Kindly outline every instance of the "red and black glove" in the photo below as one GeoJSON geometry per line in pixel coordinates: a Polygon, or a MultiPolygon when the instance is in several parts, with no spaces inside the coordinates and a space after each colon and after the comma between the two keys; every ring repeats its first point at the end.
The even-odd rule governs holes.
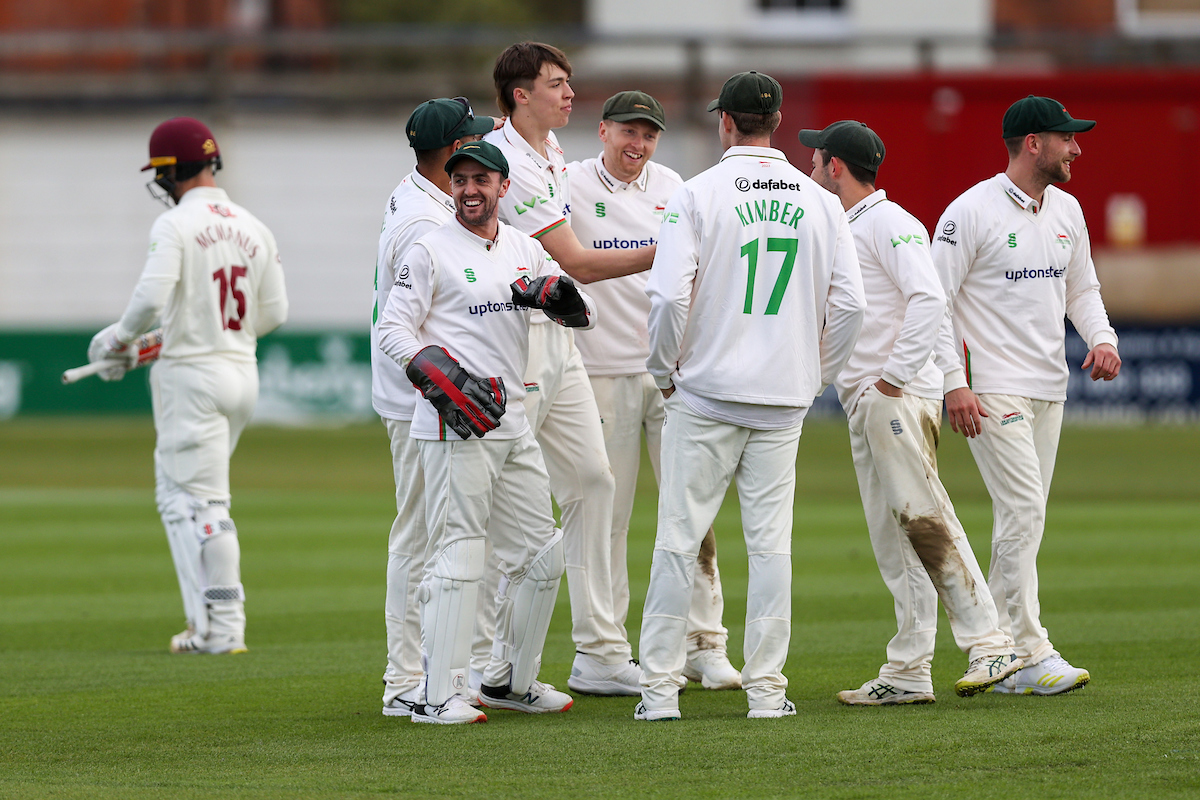
{"type": "Polygon", "coordinates": [[[441,346],[428,346],[417,353],[406,368],[406,374],[420,392],[435,408],[443,420],[465,440],[473,435],[480,437],[499,426],[499,417],[504,415],[507,396],[502,377],[476,378],[469,373],[441,346]]]}
{"type": "Polygon", "coordinates": [[[553,320],[567,327],[588,327],[588,314],[586,306],[573,281],[569,277],[552,275],[536,278],[532,282],[523,277],[510,284],[514,304],[518,306],[541,309],[553,320]]]}

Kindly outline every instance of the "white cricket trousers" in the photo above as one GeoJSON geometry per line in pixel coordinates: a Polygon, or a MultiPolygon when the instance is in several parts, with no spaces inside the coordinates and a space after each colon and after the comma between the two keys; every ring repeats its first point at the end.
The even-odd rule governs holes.
{"type": "Polygon", "coordinates": [[[849,420],[851,448],[871,542],[882,578],[893,596],[898,631],[887,645],[887,663],[880,668],[879,677],[906,691],[932,692],[931,665],[935,646],[938,600],[940,595],[958,647],[972,660],[981,656],[1013,653],[1013,642],[999,629],[995,604],[985,588],[986,582],[950,500],[937,474],[936,455],[942,403],[905,393],[899,399],[885,395],[871,385],[860,399],[849,420]]]}
{"type": "Polygon", "coordinates": [[[245,637],[244,592],[241,585],[239,542],[230,518],[229,460],[257,402],[258,375],[256,362],[211,356],[193,359],[161,359],[151,367],[150,380],[155,430],[156,499],[173,557],[187,619],[200,635],[215,634],[245,637]],[[208,590],[216,590],[224,596],[215,600],[206,596],[208,590]]]}
{"type": "Polygon", "coordinates": [[[425,564],[425,551],[428,541],[425,519],[424,483],[416,441],[410,438],[411,420],[383,419],[390,441],[396,490],[396,516],[389,531],[385,602],[385,620],[387,651],[387,664],[383,678],[385,686],[383,700],[385,705],[400,695],[417,687],[423,675],[420,646],[420,616],[415,597],[425,564]]]}
{"type": "Polygon", "coordinates": [[[524,403],[526,414],[539,444],[549,476],[550,490],[561,511],[566,571],[572,618],[572,637],[577,651],[595,657],[603,663],[622,663],[630,658],[630,646],[614,610],[611,535],[615,482],[609,464],[599,412],[572,330],[550,322],[530,324],[528,364],[525,375],[526,395],[524,403]]]}
{"type": "Polygon", "coordinates": [[[686,655],[684,642],[698,551],[707,529],[711,526],[732,480],[736,477],[749,569],[742,683],[751,709],[778,709],[783,703],[787,682],[782,673],[790,637],[791,605],[791,544],[796,458],[802,423],[782,430],[755,430],[713,420],[693,413],[676,393],[667,399],[661,451],[662,464],[657,533],[649,586],[643,614],[639,652],[643,674],[643,700],[650,709],[678,709],[678,691],[686,682],[682,675],[686,655]]]}
{"type": "Polygon", "coordinates": [[[1055,651],[1041,622],[1036,561],[1045,526],[1047,502],[1054,469],[1063,415],[1063,403],[1007,395],[983,394],[978,397],[988,416],[982,419],[982,434],[967,440],[992,501],[994,515],[989,584],[997,610],[1001,629],[1013,637],[1017,655],[1028,665],[1037,664],[1055,651]]]}
{"type": "MultiPolygon", "coordinates": [[[[423,580],[430,580],[435,557],[455,542],[478,538],[490,545],[489,572],[494,562],[500,575],[499,583],[515,582],[556,535],[548,479],[540,449],[531,432],[517,439],[477,439],[454,441],[416,440],[425,484],[425,517],[428,534],[423,580]]],[[[453,668],[468,671],[472,638],[478,640],[479,620],[465,628],[468,641],[461,643],[465,661],[453,668]]],[[[494,655],[481,671],[502,686],[507,665],[499,665],[494,655]]],[[[436,645],[434,641],[448,631],[430,630],[422,625],[422,651],[427,655],[436,645]]],[[[491,631],[495,631],[495,602],[480,602],[491,611],[491,631]]],[[[480,579],[477,588],[488,595],[495,585],[480,579]]],[[[478,610],[473,602],[460,611],[475,618],[478,610]]],[[[492,635],[487,636],[487,646],[492,646],[492,635]]]]}
{"type": "MultiPolygon", "coordinates": [[[[660,480],[660,451],[665,408],[661,392],[648,372],[625,376],[594,376],[590,379],[601,421],[607,454],[615,479],[615,490],[611,544],[611,582],[616,621],[627,638],[625,624],[628,616],[630,597],[627,556],[627,541],[641,461],[641,444],[643,433],[656,482],[660,480]]],[[[717,563],[715,537],[710,529],[700,548],[687,627],[687,653],[690,658],[702,649],[725,649],[728,635],[722,624],[723,597],[717,563]]]]}
{"type": "Polygon", "coordinates": [[[212,356],[187,360],[161,359],[152,366],[150,378],[153,410],[156,433],[156,461],[170,479],[196,498],[207,501],[230,501],[229,460],[256,404],[258,392],[257,363],[212,356]]]}

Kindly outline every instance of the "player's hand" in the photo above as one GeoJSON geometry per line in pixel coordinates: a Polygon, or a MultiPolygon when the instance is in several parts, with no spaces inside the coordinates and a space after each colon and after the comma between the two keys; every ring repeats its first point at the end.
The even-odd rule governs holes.
{"type": "Polygon", "coordinates": [[[901,389],[881,378],[873,385],[880,393],[893,398],[901,398],[903,393],[901,389]]]}
{"type": "Polygon", "coordinates": [[[573,281],[567,276],[550,275],[539,277],[530,282],[526,277],[519,278],[510,285],[514,305],[543,310],[550,318],[562,325],[569,327],[587,327],[588,321],[587,308],[573,281]]]}
{"type": "Polygon", "coordinates": [[[493,131],[502,129],[507,119],[506,115],[499,117],[492,117],[493,123],[493,131]]]}
{"type": "Polygon", "coordinates": [[[945,402],[947,414],[953,431],[961,433],[967,437],[973,438],[982,432],[982,424],[980,418],[988,416],[981,405],[977,396],[971,389],[964,387],[950,391],[945,396],[945,402]]]}
{"type": "Polygon", "coordinates": [[[660,390],[664,399],[665,400],[670,398],[674,394],[675,390],[675,386],[673,385],[665,389],[660,390]]]}
{"type": "Polygon", "coordinates": [[[115,333],[118,324],[114,323],[96,334],[90,342],[87,353],[89,364],[100,361],[111,362],[112,366],[97,374],[105,382],[122,380],[126,372],[137,365],[138,354],[137,349],[124,344],[117,340],[115,333]]]}
{"type": "Polygon", "coordinates": [[[418,352],[407,365],[406,374],[422,394],[435,408],[443,420],[465,440],[474,435],[480,437],[499,426],[499,420],[505,412],[507,396],[502,377],[477,378],[468,373],[443,347],[429,346],[418,352]]]}
{"type": "Polygon", "coordinates": [[[1096,381],[1101,379],[1108,381],[1114,379],[1119,373],[1122,362],[1115,347],[1107,343],[1103,343],[1090,350],[1081,366],[1084,370],[1091,366],[1091,380],[1096,381]]]}

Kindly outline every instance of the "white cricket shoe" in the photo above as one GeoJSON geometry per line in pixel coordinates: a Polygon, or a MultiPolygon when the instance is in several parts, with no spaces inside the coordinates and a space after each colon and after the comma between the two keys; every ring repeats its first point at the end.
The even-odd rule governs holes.
{"type": "Polygon", "coordinates": [[[241,637],[230,634],[210,635],[206,637],[201,637],[190,630],[175,635],[171,638],[169,648],[172,654],[234,654],[247,653],[248,649],[241,637]]]}
{"type": "Polygon", "coordinates": [[[453,724],[468,724],[486,722],[487,718],[485,714],[472,706],[460,695],[452,695],[445,703],[438,706],[423,704],[415,704],[410,715],[411,721],[415,723],[428,723],[448,725],[453,724]]]}
{"type": "Polygon", "coordinates": [[[640,696],[642,672],[637,662],[631,659],[625,662],[613,665],[601,663],[596,657],[581,653],[576,653],[570,676],[567,681],[568,689],[581,694],[604,696],[640,696]]]}
{"type": "Polygon", "coordinates": [[[968,697],[983,691],[1023,668],[1024,662],[1014,654],[983,656],[971,661],[964,675],[955,684],[956,694],[961,697],[968,697]]]}
{"type": "Polygon", "coordinates": [[[411,716],[413,708],[417,705],[420,695],[419,691],[420,687],[415,687],[395,697],[391,700],[383,705],[382,712],[383,716],[400,717],[406,717],[411,716]]]}
{"type": "Polygon", "coordinates": [[[511,691],[510,685],[495,687],[485,685],[481,686],[479,698],[481,705],[486,708],[515,710],[525,713],[558,713],[567,711],[572,707],[574,700],[568,694],[559,691],[549,684],[534,680],[528,691],[522,696],[511,691]]]}
{"type": "Polygon", "coordinates": [[[741,689],[741,674],[731,664],[723,648],[701,650],[686,660],[682,675],[689,680],[701,683],[703,688],[712,690],[741,689]]]}
{"type": "Polygon", "coordinates": [[[1085,686],[1090,680],[1090,675],[1087,670],[1073,667],[1056,652],[1040,662],[1023,668],[987,689],[988,692],[1017,694],[1052,695],[1066,693],[1085,686]]]}
{"type": "Polygon", "coordinates": [[[635,708],[634,719],[641,721],[672,721],[681,719],[681,714],[678,708],[670,709],[651,709],[646,706],[644,702],[639,702],[635,708]]]}
{"type": "Polygon", "coordinates": [[[790,701],[785,698],[782,705],[778,708],[774,709],[752,709],[747,713],[747,718],[751,719],[774,718],[779,718],[796,715],[796,706],[790,701]]]}
{"type": "Polygon", "coordinates": [[[896,687],[878,677],[866,682],[860,689],[839,691],[836,697],[840,703],[853,706],[873,706],[915,704],[930,704],[935,702],[935,696],[932,692],[910,691],[896,687]]]}

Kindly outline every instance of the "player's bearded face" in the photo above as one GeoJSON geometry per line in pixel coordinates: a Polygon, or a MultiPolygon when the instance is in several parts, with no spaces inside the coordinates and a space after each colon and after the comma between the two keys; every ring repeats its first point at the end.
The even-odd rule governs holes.
{"type": "Polygon", "coordinates": [[[600,138],[604,145],[604,165],[616,177],[627,182],[637,179],[645,165],[652,157],[657,147],[660,131],[656,125],[646,120],[636,119],[624,122],[605,120],[601,123],[600,138]]]}
{"type": "Polygon", "coordinates": [[[454,167],[451,177],[452,198],[456,208],[457,215],[464,224],[473,227],[482,227],[496,219],[499,199],[507,188],[508,181],[503,179],[500,173],[486,168],[473,161],[464,160],[454,167]]]}
{"type": "Polygon", "coordinates": [[[1049,132],[1039,136],[1041,147],[1035,162],[1035,167],[1052,182],[1057,183],[1068,182],[1071,177],[1071,162],[1082,153],[1073,133],[1049,132]]]}
{"type": "Polygon", "coordinates": [[[823,161],[821,149],[814,150],[812,161],[812,168],[810,176],[818,185],[830,191],[836,191],[829,173],[830,163],[823,161]]]}

